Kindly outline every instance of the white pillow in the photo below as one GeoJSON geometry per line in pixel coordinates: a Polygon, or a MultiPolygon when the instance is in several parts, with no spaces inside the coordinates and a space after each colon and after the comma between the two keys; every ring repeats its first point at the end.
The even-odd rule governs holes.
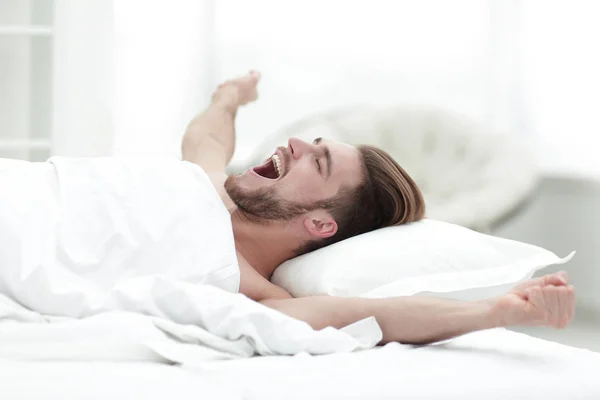
{"type": "Polygon", "coordinates": [[[296,297],[320,295],[376,297],[407,296],[411,295],[443,293],[442,297],[464,300],[473,300],[502,294],[522,280],[531,278],[534,272],[550,265],[568,262],[575,252],[563,259],[543,248],[515,241],[482,234],[454,224],[427,219],[401,226],[386,228],[360,235],[287,261],[277,268],[272,277],[272,282],[282,287],[296,297]]]}

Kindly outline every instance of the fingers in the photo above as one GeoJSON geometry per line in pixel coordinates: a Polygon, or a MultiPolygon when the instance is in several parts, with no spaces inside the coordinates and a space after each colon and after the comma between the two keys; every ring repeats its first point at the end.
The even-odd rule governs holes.
{"type": "Polygon", "coordinates": [[[531,279],[520,284],[516,286],[513,290],[513,292],[523,296],[527,288],[536,287],[543,287],[551,285],[556,286],[563,286],[567,284],[567,276],[565,272],[557,273],[540,277],[531,279]]]}
{"type": "Polygon", "coordinates": [[[575,289],[572,285],[568,285],[567,290],[568,288],[568,304],[567,311],[568,309],[569,322],[572,321],[575,315],[576,298],[576,294],[575,289]]]}
{"type": "Polygon", "coordinates": [[[559,312],[560,318],[556,326],[561,329],[566,327],[570,321],[569,314],[569,307],[570,309],[569,303],[568,288],[565,286],[558,288],[559,312]]]}
{"type": "Polygon", "coordinates": [[[575,290],[573,286],[569,285],[568,286],[557,288],[561,307],[560,309],[561,317],[556,327],[561,329],[566,327],[572,320],[574,316],[575,310],[575,290]]]}
{"type": "Polygon", "coordinates": [[[552,286],[543,289],[546,289],[542,291],[546,305],[547,313],[547,321],[549,326],[556,327],[560,318],[559,311],[558,297],[556,291],[552,286]]]}
{"type": "Polygon", "coordinates": [[[557,275],[563,279],[564,279],[565,283],[569,282],[568,281],[568,275],[566,271],[560,271],[555,274],[557,275]]]}
{"type": "Polygon", "coordinates": [[[261,78],[261,73],[255,70],[250,70],[248,74],[252,77],[258,80],[261,78]]]}
{"type": "Polygon", "coordinates": [[[542,294],[544,297],[547,313],[547,325],[552,327],[556,327],[560,318],[558,297],[556,291],[553,286],[549,286],[542,289],[542,294]]]}
{"type": "Polygon", "coordinates": [[[575,288],[571,285],[567,285],[564,289],[565,294],[564,295],[564,306],[565,320],[563,328],[567,326],[573,319],[575,315],[576,299],[575,288]]]}
{"type": "Polygon", "coordinates": [[[551,275],[548,275],[544,276],[540,279],[542,279],[543,285],[547,285],[562,286],[566,285],[568,282],[568,277],[566,272],[562,271],[551,275]]]}
{"type": "Polygon", "coordinates": [[[241,76],[237,78],[227,80],[221,83],[217,86],[217,89],[220,89],[225,86],[235,84],[240,82],[241,81],[248,81],[248,77],[252,80],[254,85],[260,80],[261,76],[260,72],[259,72],[255,70],[249,70],[247,74],[245,76],[241,76]]]}
{"type": "Polygon", "coordinates": [[[573,286],[569,285],[567,286],[548,286],[541,288],[533,288],[529,291],[530,300],[539,313],[540,322],[545,325],[561,329],[566,327],[573,320],[575,309],[575,290],[573,286]]]}
{"type": "Polygon", "coordinates": [[[547,324],[548,316],[547,308],[543,293],[541,287],[537,286],[526,290],[528,297],[528,301],[531,306],[532,312],[532,317],[531,323],[545,325],[547,324]]]}
{"type": "Polygon", "coordinates": [[[561,329],[566,327],[573,318],[575,307],[575,289],[571,286],[557,286],[549,285],[544,287],[536,286],[528,288],[524,291],[524,295],[529,305],[529,323],[552,327],[561,329]]]}

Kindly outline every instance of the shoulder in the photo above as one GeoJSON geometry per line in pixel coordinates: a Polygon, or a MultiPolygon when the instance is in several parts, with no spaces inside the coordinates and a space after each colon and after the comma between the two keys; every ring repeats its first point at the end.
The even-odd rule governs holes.
{"type": "Polygon", "coordinates": [[[238,260],[240,268],[240,287],[239,292],[256,301],[260,301],[268,299],[284,299],[292,297],[286,290],[272,283],[261,275],[238,253],[238,260]]]}
{"type": "Polygon", "coordinates": [[[224,187],[225,182],[228,176],[223,172],[212,172],[208,171],[206,172],[212,184],[218,193],[222,201],[228,210],[232,209],[235,205],[227,193],[224,187]]]}

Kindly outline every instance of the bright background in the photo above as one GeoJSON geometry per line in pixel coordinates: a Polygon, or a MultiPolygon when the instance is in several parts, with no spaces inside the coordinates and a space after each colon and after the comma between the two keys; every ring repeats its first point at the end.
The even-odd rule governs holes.
{"type": "Polygon", "coordinates": [[[597,153],[600,143],[600,1],[591,0],[161,0],[0,0],[0,156],[42,161],[53,155],[79,157],[115,154],[179,154],[180,139],[189,120],[207,106],[213,88],[223,80],[255,68],[263,72],[259,101],[238,113],[236,162],[242,164],[261,140],[285,124],[314,113],[345,105],[435,105],[461,114],[530,145],[545,177],[534,202],[527,210],[496,234],[543,246],[564,256],[573,250],[579,251],[568,270],[580,292],[581,324],[567,331],[540,330],[532,333],[576,345],[599,348],[600,317],[600,158],[597,153]]]}
{"type": "Polygon", "coordinates": [[[297,118],[335,106],[351,104],[437,104],[532,143],[545,169],[597,174],[600,166],[596,153],[600,132],[600,119],[595,115],[600,102],[599,2],[592,0],[521,0],[301,0],[117,0],[0,0],[0,155],[43,158],[49,153],[76,156],[127,153],[178,152],[179,139],[188,121],[206,105],[213,87],[224,79],[256,67],[264,74],[259,101],[239,114],[237,159],[243,159],[266,135],[297,118]],[[38,142],[36,150],[14,144],[14,139],[49,138],[47,143],[38,142]],[[14,27],[46,28],[47,32],[15,31],[14,27]]]}

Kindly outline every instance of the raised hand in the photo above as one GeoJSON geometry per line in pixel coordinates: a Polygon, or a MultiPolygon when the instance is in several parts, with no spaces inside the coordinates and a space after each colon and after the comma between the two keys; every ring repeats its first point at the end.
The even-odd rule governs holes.
{"type": "Polygon", "coordinates": [[[213,102],[222,103],[235,108],[245,105],[256,100],[258,96],[257,86],[261,76],[257,71],[250,70],[247,74],[240,77],[228,80],[218,86],[213,95],[213,102]]]}

